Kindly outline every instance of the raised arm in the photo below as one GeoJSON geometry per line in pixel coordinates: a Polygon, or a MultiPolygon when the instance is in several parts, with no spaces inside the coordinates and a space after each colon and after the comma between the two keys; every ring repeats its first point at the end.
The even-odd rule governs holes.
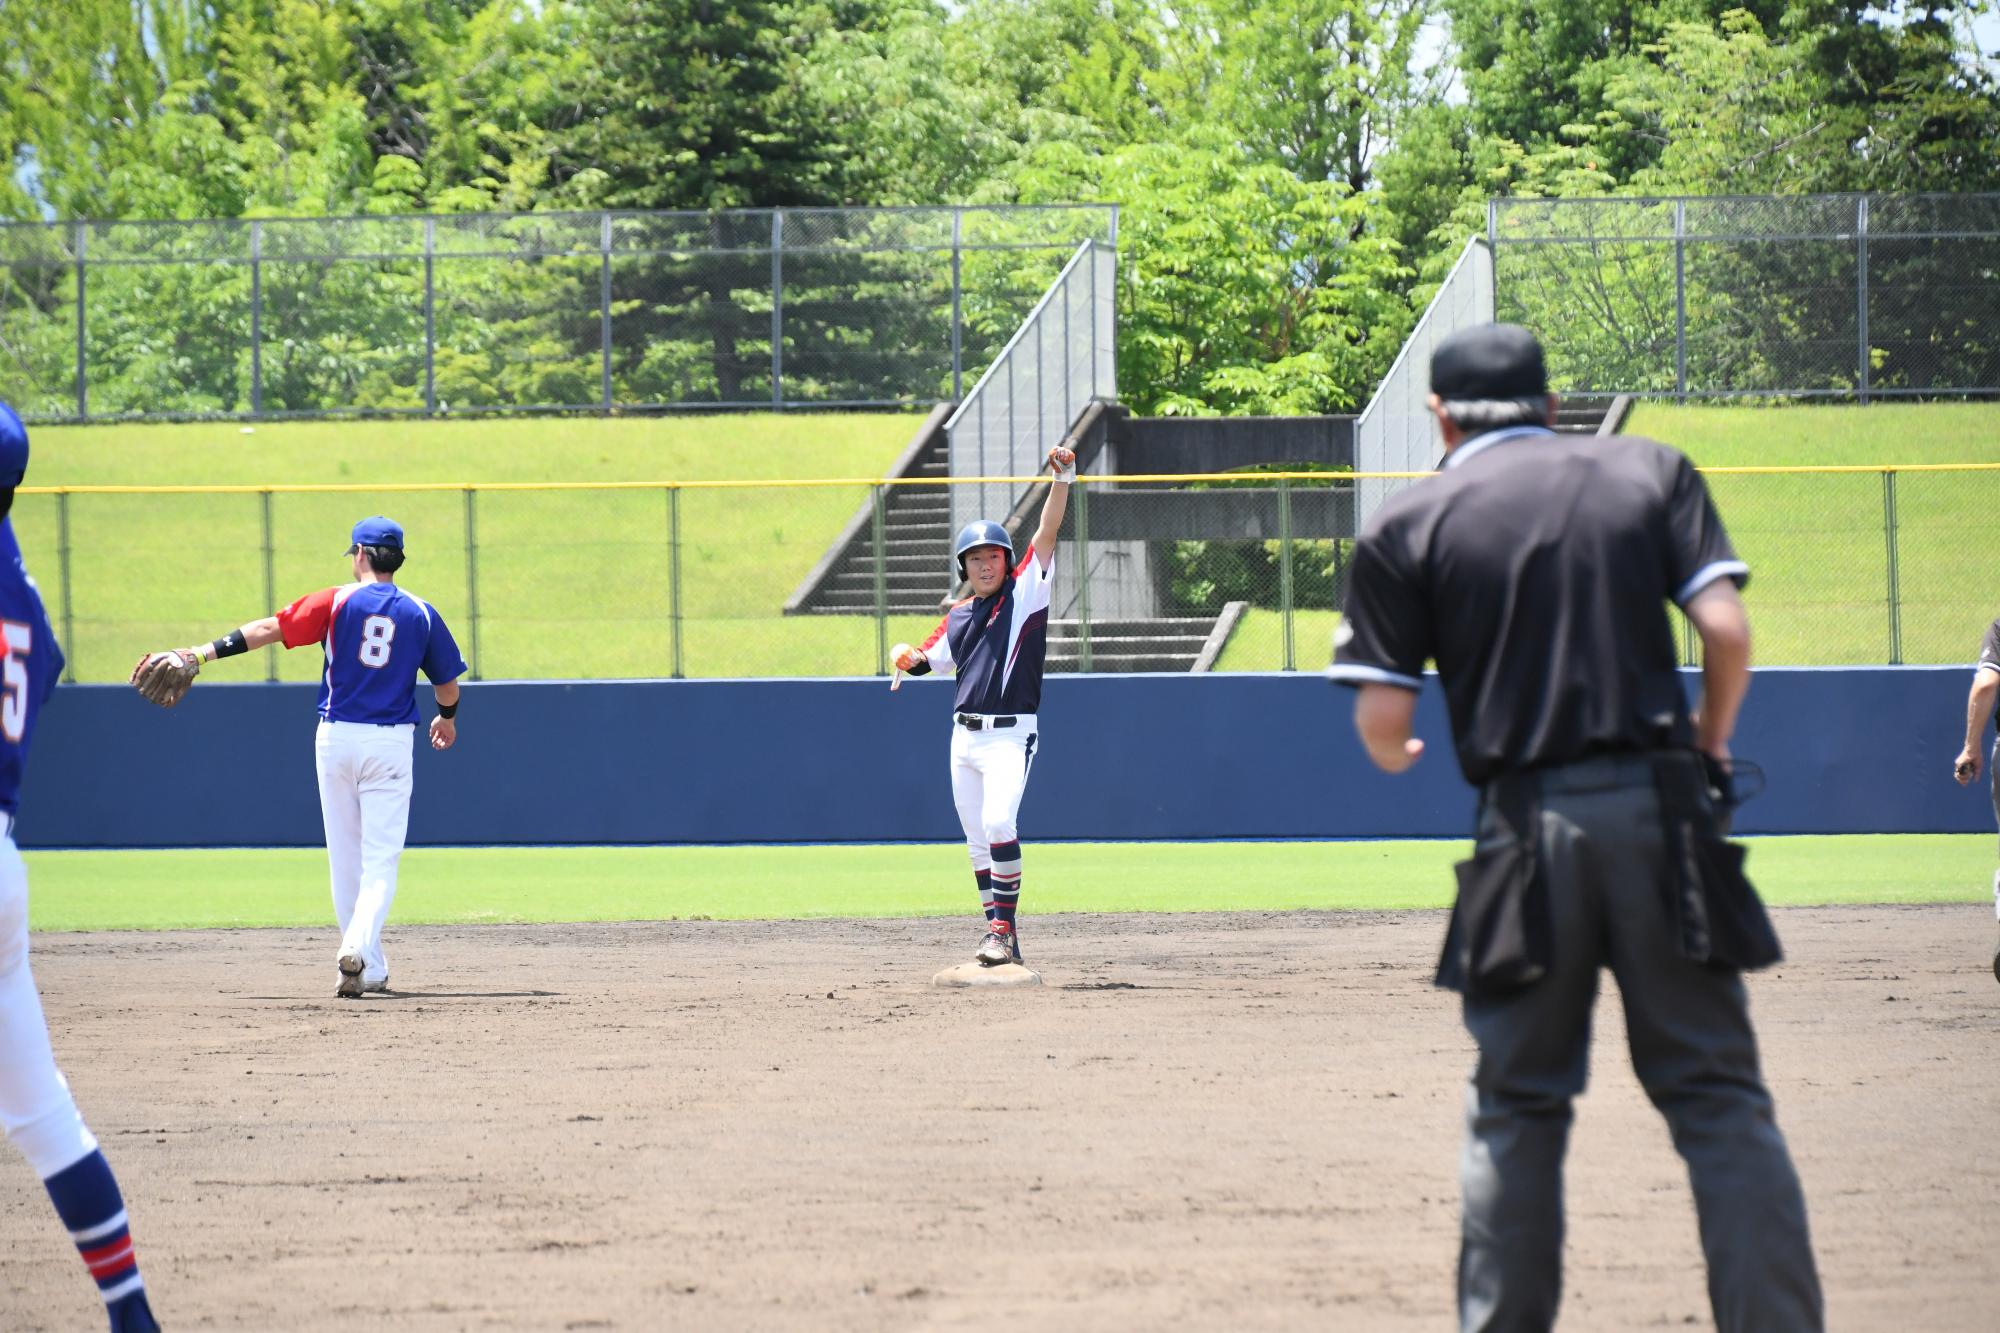
{"type": "Polygon", "coordinates": [[[1070,488],[1075,476],[1075,451],[1064,445],[1059,445],[1050,452],[1049,461],[1056,469],[1032,544],[1038,562],[1045,571],[1051,567],[1058,534],[1066,509],[1070,488]]]}

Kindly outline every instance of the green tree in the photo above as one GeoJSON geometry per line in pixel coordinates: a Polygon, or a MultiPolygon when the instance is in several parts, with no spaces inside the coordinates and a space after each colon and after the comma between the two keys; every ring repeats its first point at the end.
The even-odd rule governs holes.
{"type": "Polygon", "coordinates": [[[1403,272],[1391,242],[1372,225],[1380,197],[1355,194],[1336,181],[1303,182],[1275,166],[1247,161],[1241,148],[1215,131],[1202,131],[1170,143],[1136,145],[1099,157],[1052,144],[1022,166],[1018,179],[1024,200],[1110,197],[1126,202],[1120,232],[1119,353],[1121,397],[1141,413],[1310,413],[1354,410],[1386,367],[1409,324],[1408,310],[1396,291],[1403,272]]]}
{"type": "Polygon", "coordinates": [[[802,58],[811,40],[802,6],[786,0],[593,0],[583,29],[596,61],[584,91],[584,113],[568,151],[582,172],[590,172],[595,201],[617,209],[713,209],[842,203],[842,147],[810,109],[802,58]]]}

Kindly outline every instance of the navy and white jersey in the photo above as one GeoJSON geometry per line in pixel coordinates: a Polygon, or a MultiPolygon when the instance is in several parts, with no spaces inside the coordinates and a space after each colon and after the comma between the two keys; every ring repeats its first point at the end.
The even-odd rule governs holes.
{"type": "Polygon", "coordinates": [[[25,761],[39,713],[57,684],[65,660],[48,620],[39,592],[27,572],[9,519],[0,519],[0,636],[4,636],[4,658],[0,660],[0,809],[11,816],[17,809],[25,761]]]}
{"type": "Polygon", "coordinates": [[[320,643],[325,656],[317,711],[325,720],[383,725],[412,724],[419,720],[414,686],[419,669],[435,685],[452,681],[469,670],[442,616],[425,602],[390,582],[356,583],[308,594],[277,614],[286,648],[320,643]]]}
{"type": "Polygon", "coordinates": [[[1044,568],[1031,545],[1023,560],[992,596],[959,601],[920,647],[930,670],[957,670],[957,690],[953,711],[1001,715],[1038,713],[1045,658],[1052,585],[1051,571],[1044,568]]]}

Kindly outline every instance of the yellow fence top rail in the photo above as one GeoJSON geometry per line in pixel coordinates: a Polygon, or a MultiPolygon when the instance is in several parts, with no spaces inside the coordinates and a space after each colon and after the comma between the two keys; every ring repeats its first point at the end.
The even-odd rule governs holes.
{"type": "MultiPolygon", "coordinates": [[[[499,482],[390,482],[376,483],[224,484],[21,486],[18,495],[316,494],[466,492],[794,489],[829,487],[1019,485],[1048,480],[1048,473],[1029,476],[695,480],[499,482]]],[[[1362,480],[1414,480],[1433,475],[1432,471],[1365,472],[1291,471],[1258,473],[1154,474],[1113,474],[1080,476],[1078,482],[1102,484],[1123,483],[1170,484],[1229,482],[1239,485],[1283,481],[1302,481],[1333,485],[1362,480]]],[[[1909,473],[1975,473],[2000,471],[2000,463],[1946,463],[1932,464],[1725,466],[1698,468],[1704,475],[1831,475],[1909,473]]]]}

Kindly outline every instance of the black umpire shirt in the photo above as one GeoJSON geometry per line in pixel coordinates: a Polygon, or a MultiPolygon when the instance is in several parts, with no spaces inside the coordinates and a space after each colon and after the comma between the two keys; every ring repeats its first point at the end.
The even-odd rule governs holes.
{"type": "Polygon", "coordinates": [[[1451,452],[1438,472],[1386,500],[1358,538],[1330,679],[1343,684],[1384,683],[1419,691],[1425,663],[1434,659],[1444,688],[1462,772],[1476,786],[1503,772],[1566,763],[1599,754],[1691,746],[1694,740],[1665,603],[1683,603],[1719,577],[1746,583],[1749,567],[1737,559],[1700,475],[1679,451],[1639,437],[1559,436],[1541,427],[1515,427],[1480,434],[1451,452]]]}

